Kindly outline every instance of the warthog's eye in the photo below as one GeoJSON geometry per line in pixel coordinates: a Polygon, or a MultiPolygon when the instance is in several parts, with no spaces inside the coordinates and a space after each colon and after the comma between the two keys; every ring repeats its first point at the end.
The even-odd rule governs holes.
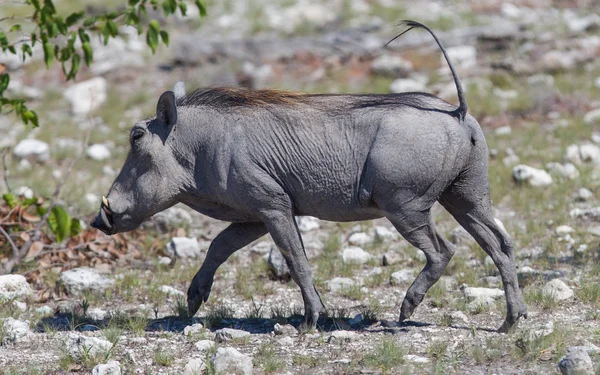
{"type": "Polygon", "coordinates": [[[144,136],[145,132],[143,129],[136,129],[132,132],[131,137],[132,143],[135,142],[140,139],[144,136]]]}

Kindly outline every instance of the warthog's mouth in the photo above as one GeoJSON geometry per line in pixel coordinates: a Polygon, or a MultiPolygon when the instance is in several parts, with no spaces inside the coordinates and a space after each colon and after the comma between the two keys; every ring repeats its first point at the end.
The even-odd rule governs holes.
{"type": "Polygon", "coordinates": [[[108,199],[103,196],[99,213],[91,224],[91,226],[102,231],[103,232],[108,235],[114,234],[115,230],[113,223],[113,213],[110,208],[108,199]]]}

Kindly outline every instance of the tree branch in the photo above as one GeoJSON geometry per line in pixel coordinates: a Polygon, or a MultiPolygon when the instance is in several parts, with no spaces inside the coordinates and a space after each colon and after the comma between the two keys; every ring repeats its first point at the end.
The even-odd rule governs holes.
{"type": "Polygon", "coordinates": [[[6,160],[6,156],[9,151],[9,147],[5,148],[2,154],[3,174],[3,179],[6,186],[8,193],[9,191],[10,194],[11,190],[8,180],[8,170],[6,160]]]}
{"type": "Polygon", "coordinates": [[[19,251],[18,250],[17,246],[11,238],[9,234],[5,231],[3,227],[0,224],[0,232],[7,240],[11,247],[13,254],[14,254],[19,251]]]}
{"type": "Polygon", "coordinates": [[[59,182],[51,198],[49,207],[40,221],[33,230],[33,233],[20,249],[13,247],[13,253],[11,258],[4,266],[3,274],[11,273],[16,265],[24,258],[34,242],[39,241],[42,235],[42,227],[47,221],[51,213],[52,209],[56,206],[58,198],[63,187],[74,166],[84,155],[89,143],[90,134],[93,127],[90,127],[87,132],[83,143],[83,148],[77,157],[69,165],[63,177],[59,182]]]}

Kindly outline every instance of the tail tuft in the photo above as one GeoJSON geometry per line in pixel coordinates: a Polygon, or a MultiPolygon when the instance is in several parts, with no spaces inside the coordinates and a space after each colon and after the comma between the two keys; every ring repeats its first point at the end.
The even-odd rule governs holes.
{"type": "Polygon", "coordinates": [[[459,78],[447,54],[445,49],[433,31],[426,26],[418,22],[410,20],[404,20],[399,25],[407,28],[384,45],[385,47],[406,33],[414,28],[420,28],[424,29],[430,33],[440,48],[443,55],[449,67],[457,89],[457,93],[459,101],[459,105],[455,112],[458,117],[461,121],[465,119],[468,109],[465,94],[459,78]]]}

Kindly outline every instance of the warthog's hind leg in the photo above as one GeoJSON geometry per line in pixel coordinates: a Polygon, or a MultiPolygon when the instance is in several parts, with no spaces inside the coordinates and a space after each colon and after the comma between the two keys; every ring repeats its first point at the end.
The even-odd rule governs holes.
{"type": "Polygon", "coordinates": [[[389,211],[391,207],[384,207],[388,213],[386,215],[403,237],[414,246],[418,248],[425,253],[427,261],[426,265],[409,288],[402,304],[399,319],[400,323],[411,316],[416,308],[422,301],[427,291],[438,281],[455,252],[455,247],[437,232],[432,221],[429,208],[425,210],[411,209],[401,206],[398,209],[389,211]]]}

